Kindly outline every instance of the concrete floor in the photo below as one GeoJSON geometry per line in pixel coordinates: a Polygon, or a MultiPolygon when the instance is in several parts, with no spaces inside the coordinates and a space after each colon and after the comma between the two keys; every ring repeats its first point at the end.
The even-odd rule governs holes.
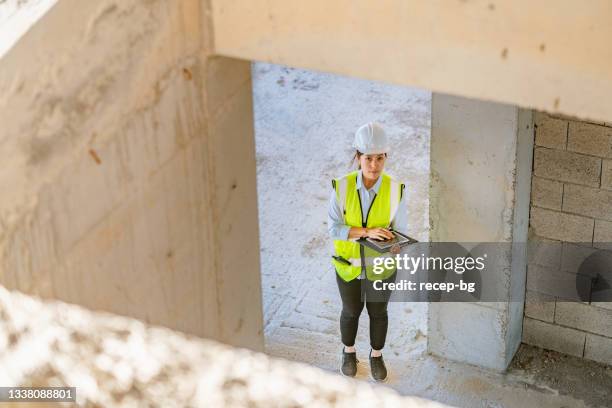
{"type": "MultiPolygon", "coordinates": [[[[420,240],[427,240],[428,214],[430,94],[425,91],[259,63],[253,65],[253,77],[258,173],[258,189],[266,349],[271,355],[304,362],[332,371],[337,371],[340,346],[338,326],[340,303],[333,270],[328,262],[331,246],[327,233],[326,217],[331,178],[347,173],[351,152],[352,135],[357,126],[369,120],[377,120],[385,126],[395,148],[389,159],[387,170],[408,185],[410,233],[420,240]]],[[[502,375],[475,367],[446,361],[427,355],[426,303],[394,303],[389,306],[390,328],[384,353],[390,372],[389,386],[406,395],[415,395],[462,407],[587,407],[612,406],[612,370],[602,365],[528,347],[522,348],[509,371],[502,375]]],[[[368,319],[363,314],[357,341],[358,356],[361,360],[357,379],[368,381],[368,319]]]]}

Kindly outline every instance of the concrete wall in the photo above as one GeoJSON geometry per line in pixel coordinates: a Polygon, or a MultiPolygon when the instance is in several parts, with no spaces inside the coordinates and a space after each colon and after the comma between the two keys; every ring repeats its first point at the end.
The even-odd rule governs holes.
{"type": "Polygon", "coordinates": [[[0,149],[2,197],[0,204],[0,283],[9,288],[138,318],[144,321],[258,350],[263,347],[250,63],[211,55],[207,2],[194,1],[139,0],[92,2],[60,0],[0,61],[0,149]]]}
{"type": "Polygon", "coordinates": [[[431,353],[452,359],[502,371],[506,369],[520,343],[526,262],[525,244],[527,237],[529,191],[533,142],[532,116],[530,111],[511,106],[433,93],[432,104],[430,202],[431,242],[456,242],[470,244],[499,242],[507,244],[495,262],[487,261],[487,274],[495,276],[491,280],[499,283],[501,289],[496,296],[497,303],[492,301],[473,303],[431,303],[429,310],[428,349],[431,353]],[[524,244],[512,246],[512,242],[524,244]]]}
{"type": "Polygon", "coordinates": [[[570,118],[538,113],[536,117],[535,161],[533,174],[530,225],[533,248],[529,263],[527,279],[527,299],[525,313],[523,342],[612,365],[612,302],[579,302],[575,281],[580,281],[590,288],[592,270],[579,268],[582,262],[595,253],[605,257],[608,271],[612,257],[612,127],[610,123],[587,123],[570,118]]]}
{"type": "Polygon", "coordinates": [[[217,52],[227,56],[270,62],[425,88],[439,93],[452,94],[596,119],[612,120],[612,104],[604,103],[612,92],[612,58],[608,39],[612,37],[612,10],[608,0],[591,0],[587,7],[572,1],[543,0],[536,2],[525,0],[502,1],[476,0],[435,1],[427,0],[336,1],[316,0],[306,2],[279,0],[212,0],[214,22],[214,45],[217,52]]]}

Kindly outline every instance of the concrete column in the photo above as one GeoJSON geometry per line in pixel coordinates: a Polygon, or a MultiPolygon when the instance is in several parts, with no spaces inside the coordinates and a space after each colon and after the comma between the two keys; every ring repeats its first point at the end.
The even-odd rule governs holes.
{"type": "MultiPolygon", "coordinates": [[[[431,242],[527,242],[527,236],[533,144],[532,112],[512,106],[439,94],[432,94],[430,209],[431,242]]],[[[506,370],[521,341],[521,335],[526,266],[525,245],[518,245],[510,250],[502,263],[487,271],[507,289],[499,302],[458,303],[430,303],[428,321],[428,351],[435,355],[500,371],[506,370]]]]}
{"type": "Polygon", "coordinates": [[[208,138],[205,142],[206,148],[206,175],[208,198],[204,224],[207,237],[207,258],[206,269],[210,274],[205,285],[216,290],[216,303],[204,310],[204,315],[216,324],[208,326],[208,330],[218,328],[218,333],[209,332],[207,336],[234,345],[263,350],[263,318],[261,284],[259,234],[256,182],[256,162],[252,99],[251,62],[222,57],[212,57],[207,59],[205,91],[208,138]]]}

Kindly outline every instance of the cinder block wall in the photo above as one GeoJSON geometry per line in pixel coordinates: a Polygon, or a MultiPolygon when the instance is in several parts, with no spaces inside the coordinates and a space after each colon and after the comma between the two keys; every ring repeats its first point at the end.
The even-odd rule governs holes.
{"type": "MultiPolygon", "coordinates": [[[[612,303],[577,301],[576,281],[588,289],[592,280],[580,266],[591,255],[602,250],[611,250],[612,234],[612,123],[588,123],[565,117],[557,117],[538,112],[535,116],[536,134],[535,138],[530,217],[530,256],[528,265],[525,313],[523,328],[523,342],[533,345],[605,363],[612,364],[612,303]]],[[[611,255],[610,251],[597,254],[611,255]]]]}

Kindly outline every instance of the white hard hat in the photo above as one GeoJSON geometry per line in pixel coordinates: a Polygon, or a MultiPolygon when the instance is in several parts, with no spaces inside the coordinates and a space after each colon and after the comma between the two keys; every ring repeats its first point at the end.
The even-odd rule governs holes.
{"type": "Polygon", "coordinates": [[[377,122],[371,122],[361,126],[357,131],[356,130],[353,146],[355,148],[360,152],[364,154],[375,154],[388,153],[390,150],[387,137],[383,128],[377,122]]]}

